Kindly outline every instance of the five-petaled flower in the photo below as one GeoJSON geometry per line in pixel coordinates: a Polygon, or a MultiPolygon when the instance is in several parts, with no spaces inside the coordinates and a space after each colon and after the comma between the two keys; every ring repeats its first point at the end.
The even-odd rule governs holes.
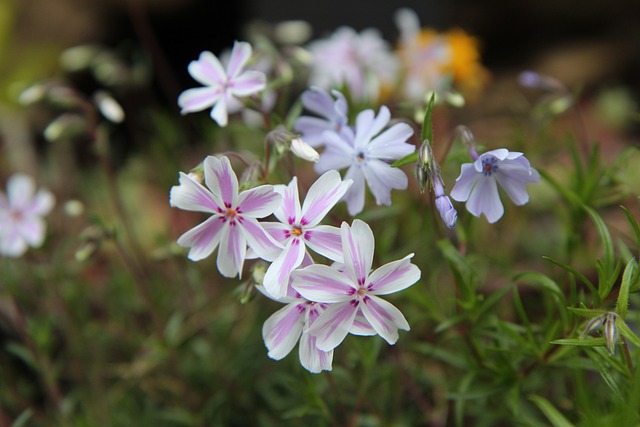
{"type": "Polygon", "coordinates": [[[499,196],[497,185],[498,183],[516,205],[524,205],[530,200],[526,188],[527,184],[540,182],[540,175],[531,165],[521,152],[511,152],[504,148],[487,152],[481,155],[472,163],[466,163],[461,166],[461,172],[450,194],[454,200],[463,202],[467,201],[466,206],[469,212],[475,216],[485,215],[490,224],[500,219],[505,211],[499,196]]]}
{"type": "Polygon", "coordinates": [[[394,306],[378,296],[393,293],[407,288],[420,279],[421,273],[418,267],[410,263],[413,253],[400,260],[389,263],[371,272],[374,250],[374,236],[368,224],[356,218],[351,227],[344,221],[341,230],[344,265],[343,271],[324,265],[312,265],[292,273],[292,286],[303,297],[311,301],[330,304],[308,330],[309,334],[317,338],[316,345],[320,350],[329,351],[338,346],[349,332],[361,335],[369,335],[371,328],[389,343],[394,344],[398,338],[398,329],[409,330],[409,325],[400,311],[394,306]],[[357,322],[360,314],[368,324],[369,328],[357,322]]]}
{"type": "Polygon", "coordinates": [[[350,128],[340,133],[325,131],[324,136],[328,143],[315,168],[319,173],[332,169],[338,170],[349,166],[345,179],[353,179],[353,184],[344,197],[347,203],[349,214],[353,216],[361,212],[364,207],[365,193],[365,179],[378,205],[391,205],[391,189],[406,189],[408,185],[408,178],[402,170],[390,166],[385,162],[399,159],[415,151],[415,146],[405,142],[413,135],[413,130],[407,123],[398,123],[381,133],[390,120],[390,112],[386,106],[381,106],[377,117],[372,109],[360,112],[356,118],[355,133],[350,128]]]}
{"type": "Polygon", "coordinates": [[[15,174],[8,179],[7,186],[7,195],[0,191],[0,255],[11,257],[19,257],[23,255],[29,246],[34,247],[40,247],[45,239],[46,225],[42,217],[48,214],[55,204],[54,195],[47,190],[41,189],[35,194],[35,182],[30,176],[23,174],[15,174]]]}
{"type": "Polygon", "coordinates": [[[302,207],[299,200],[297,180],[295,176],[288,186],[281,185],[275,187],[275,191],[283,195],[283,201],[281,207],[273,213],[281,223],[264,222],[263,226],[275,239],[283,245],[284,249],[269,267],[263,281],[265,289],[275,298],[280,298],[286,295],[291,272],[301,265],[308,248],[334,261],[343,262],[339,228],[327,225],[318,225],[328,212],[342,197],[351,185],[352,181],[342,181],[338,172],[333,170],[325,173],[310,187],[302,207]]]}
{"type": "Polygon", "coordinates": [[[245,97],[261,91],[266,87],[266,77],[264,73],[253,70],[244,70],[245,65],[252,55],[252,49],[249,43],[236,41],[225,69],[218,58],[209,51],[202,52],[198,60],[191,62],[188,67],[189,74],[197,81],[206,87],[187,89],[179,96],[178,101],[182,114],[199,111],[213,106],[210,115],[222,127],[226,126],[228,121],[228,113],[240,111],[244,105],[237,97],[245,97]]]}
{"type": "Polygon", "coordinates": [[[308,110],[316,114],[321,117],[309,116],[302,116],[298,117],[294,125],[294,130],[301,133],[305,142],[314,147],[323,146],[326,142],[323,135],[325,131],[331,131],[340,132],[346,128],[348,120],[347,114],[348,110],[347,102],[343,94],[336,90],[331,90],[331,95],[321,88],[317,87],[311,87],[304,92],[301,97],[302,105],[308,110]],[[332,95],[336,98],[334,101],[332,95]]]}
{"type": "Polygon", "coordinates": [[[238,193],[238,181],[227,157],[217,158],[209,155],[204,162],[204,171],[205,183],[209,190],[184,173],[180,172],[180,185],[171,188],[170,205],[185,210],[210,213],[211,217],[201,224],[183,234],[176,242],[181,246],[190,248],[188,256],[191,260],[197,261],[208,256],[220,245],[217,258],[218,269],[225,277],[233,277],[241,274],[248,246],[260,257],[266,260],[273,260],[283,248],[263,228],[257,220],[272,214],[282,201],[282,196],[274,191],[273,185],[264,185],[238,193]]]}

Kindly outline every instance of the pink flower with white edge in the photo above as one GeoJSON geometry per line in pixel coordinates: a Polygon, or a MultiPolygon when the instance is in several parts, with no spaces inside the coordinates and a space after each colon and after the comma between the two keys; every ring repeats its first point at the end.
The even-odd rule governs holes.
{"type": "MultiPolygon", "coordinates": [[[[327,307],[327,304],[318,303],[307,300],[289,286],[286,296],[274,300],[287,305],[270,316],[265,322],[262,329],[262,335],[270,358],[280,360],[289,354],[299,340],[299,358],[303,367],[313,373],[318,373],[324,370],[330,371],[332,368],[333,350],[327,351],[319,350],[316,346],[316,338],[308,334],[307,330],[327,307]]],[[[273,299],[262,286],[256,287],[268,297],[273,299]]],[[[307,265],[311,265],[312,261],[308,259],[307,265]]]]}
{"type": "Polygon", "coordinates": [[[374,250],[374,236],[369,226],[361,220],[354,220],[351,228],[346,222],[342,224],[341,233],[344,264],[343,272],[325,265],[312,265],[292,273],[292,286],[303,298],[320,303],[330,304],[308,330],[309,334],[316,337],[316,345],[320,350],[329,351],[338,346],[350,332],[361,335],[368,335],[371,328],[391,345],[399,338],[398,329],[409,330],[410,328],[402,313],[393,305],[379,297],[405,289],[420,279],[421,273],[418,267],[410,263],[413,253],[402,259],[387,264],[371,272],[374,250]],[[366,320],[370,327],[355,324],[358,319],[366,320]]]}
{"type": "Polygon", "coordinates": [[[268,293],[277,299],[286,296],[290,273],[300,266],[307,251],[309,249],[334,261],[342,262],[342,247],[340,237],[340,230],[336,227],[319,224],[326,214],[343,196],[351,185],[351,180],[343,181],[337,171],[329,171],[324,174],[310,187],[302,207],[299,200],[297,180],[295,176],[288,186],[276,186],[274,190],[283,195],[283,201],[281,207],[273,213],[281,223],[274,223],[266,222],[262,224],[272,237],[282,245],[284,249],[269,267],[264,277],[263,284],[268,293]]]}
{"type": "Polygon", "coordinates": [[[170,205],[184,210],[206,212],[212,215],[206,221],[183,234],[177,242],[180,246],[190,248],[188,256],[193,262],[209,256],[220,245],[217,257],[217,266],[222,275],[226,277],[240,276],[248,246],[261,258],[271,262],[283,248],[265,231],[257,219],[271,215],[282,201],[282,196],[274,191],[274,186],[264,185],[238,193],[238,181],[227,157],[216,158],[208,155],[203,165],[206,188],[180,171],[180,185],[172,187],[170,195],[170,205]]]}
{"type": "Polygon", "coordinates": [[[219,59],[209,51],[205,51],[200,54],[199,59],[190,63],[188,67],[189,74],[197,81],[206,87],[187,89],[179,96],[178,101],[182,114],[200,111],[213,106],[210,115],[221,127],[227,126],[228,120],[228,114],[240,111],[244,106],[238,98],[250,96],[263,90],[266,86],[266,77],[264,73],[253,70],[244,70],[245,65],[252,55],[252,48],[249,43],[236,41],[225,69],[219,59]]]}
{"type": "Polygon", "coordinates": [[[11,257],[21,257],[29,247],[40,247],[44,241],[46,230],[46,225],[42,217],[46,216],[51,210],[55,203],[55,198],[48,190],[40,189],[36,194],[34,181],[30,176],[23,174],[13,174],[7,182],[7,195],[0,191],[0,255],[11,257]]]}

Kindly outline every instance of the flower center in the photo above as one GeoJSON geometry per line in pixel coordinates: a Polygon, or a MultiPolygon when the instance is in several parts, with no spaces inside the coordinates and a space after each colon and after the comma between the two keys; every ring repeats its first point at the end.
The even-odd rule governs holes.
{"type": "Polygon", "coordinates": [[[366,159],[365,160],[365,155],[363,151],[359,151],[356,155],[356,161],[359,163],[364,163],[366,159]]]}
{"type": "Polygon", "coordinates": [[[299,236],[302,235],[303,232],[301,228],[297,227],[295,227],[291,230],[290,234],[295,236],[299,236]]]}
{"type": "Polygon", "coordinates": [[[491,174],[497,172],[498,168],[498,160],[495,156],[491,156],[482,160],[482,173],[486,176],[491,176],[491,174]]]}
{"type": "Polygon", "coordinates": [[[22,220],[23,219],[23,215],[22,212],[16,210],[12,210],[10,213],[10,216],[13,221],[18,222],[22,220]]]}

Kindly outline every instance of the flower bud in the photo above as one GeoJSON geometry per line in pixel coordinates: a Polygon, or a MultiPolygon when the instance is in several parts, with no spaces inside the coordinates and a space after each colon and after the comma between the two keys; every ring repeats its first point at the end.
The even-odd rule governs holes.
{"type": "Polygon", "coordinates": [[[125,116],[124,111],[120,105],[111,95],[104,91],[97,91],[94,96],[93,99],[99,110],[106,119],[114,123],[120,123],[124,120],[125,116]]]}
{"type": "Polygon", "coordinates": [[[608,313],[604,322],[603,329],[603,333],[607,349],[611,355],[615,354],[615,347],[619,339],[619,333],[616,322],[617,322],[617,314],[613,313],[608,313]]]}
{"type": "Polygon", "coordinates": [[[291,150],[296,156],[300,158],[314,163],[318,162],[320,157],[317,151],[312,147],[308,144],[304,142],[301,138],[296,137],[291,140],[290,146],[291,150]]]}

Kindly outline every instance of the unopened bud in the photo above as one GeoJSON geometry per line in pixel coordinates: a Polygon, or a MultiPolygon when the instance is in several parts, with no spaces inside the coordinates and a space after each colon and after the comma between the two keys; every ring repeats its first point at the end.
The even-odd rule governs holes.
{"type": "Polygon", "coordinates": [[[604,322],[603,329],[603,333],[607,349],[612,356],[615,352],[615,347],[619,339],[619,333],[616,322],[617,322],[617,314],[613,313],[608,313],[604,322]]]}
{"type": "Polygon", "coordinates": [[[291,150],[296,156],[300,158],[314,163],[319,161],[320,157],[317,151],[312,147],[308,144],[304,142],[301,138],[292,138],[290,146],[291,150]]]}
{"type": "Polygon", "coordinates": [[[49,124],[44,131],[44,137],[50,142],[57,142],[72,139],[84,133],[87,129],[86,120],[80,115],[73,113],[64,113],[49,124]]]}
{"type": "Polygon", "coordinates": [[[26,106],[31,105],[40,101],[44,99],[46,95],[47,91],[45,85],[41,84],[35,84],[22,91],[18,97],[18,101],[21,105],[26,106]]]}
{"type": "Polygon", "coordinates": [[[111,95],[104,91],[97,91],[93,98],[99,110],[106,119],[114,123],[120,123],[124,120],[125,116],[124,111],[120,105],[111,95]]]}

